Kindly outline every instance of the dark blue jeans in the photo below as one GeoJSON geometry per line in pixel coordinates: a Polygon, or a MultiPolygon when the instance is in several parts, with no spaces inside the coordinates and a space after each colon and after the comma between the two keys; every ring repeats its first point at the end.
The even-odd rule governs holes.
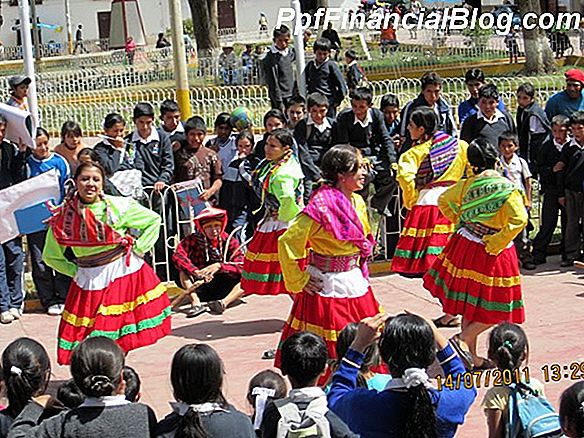
{"type": "Polygon", "coordinates": [[[23,271],[24,255],[22,247],[22,239],[19,237],[0,245],[0,311],[5,312],[12,308],[20,309],[23,301],[23,293],[22,288],[23,280],[22,275],[23,271]]]}
{"type": "Polygon", "coordinates": [[[64,304],[66,299],[71,282],[71,278],[54,271],[44,263],[42,256],[47,230],[27,235],[27,239],[29,251],[31,258],[31,263],[33,280],[37,293],[42,304],[45,309],[55,304],[64,304]]]}

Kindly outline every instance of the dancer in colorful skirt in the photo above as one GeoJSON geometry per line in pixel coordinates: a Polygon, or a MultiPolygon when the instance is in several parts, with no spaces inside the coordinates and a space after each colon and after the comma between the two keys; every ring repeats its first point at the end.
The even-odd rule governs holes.
{"type": "Polygon", "coordinates": [[[125,352],[154,343],[171,332],[170,304],[165,288],[151,268],[141,257],[153,247],[158,238],[161,220],[160,216],[129,198],[107,196],[102,194],[105,173],[102,167],[93,163],[83,163],[76,169],[75,177],[76,191],[67,197],[63,205],[58,208],[51,219],[43,254],[43,258],[47,265],[61,273],[74,278],[66,300],[58,335],[58,364],[69,365],[72,351],[81,341],[90,336],[105,336],[116,341],[125,352]],[[76,259],[73,263],[65,252],[70,247],[76,259]]]}
{"type": "Polygon", "coordinates": [[[265,158],[255,170],[252,183],[265,208],[265,217],[259,224],[249,245],[244,259],[241,286],[245,294],[274,295],[288,293],[282,278],[282,271],[278,257],[278,239],[288,227],[289,222],[300,212],[302,203],[301,183],[303,176],[299,163],[292,150],[294,140],[291,130],[280,128],[273,131],[267,138],[265,149],[265,158]]]}
{"type": "Polygon", "coordinates": [[[392,271],[408,276],[421,276],[426,273],[445,246],[454,229],[454,224],[438,209],[438,198],[452,185],[459,181],[465,173],[467,164],[466,154],[467,144],[437,129],[438,122],[436,114],[431,108],[421,107],[413,110],[407,127],[413,142],[413,147],[400,156],[398,165],[397,180],[400,185],[405,208],[409,210],[392,262],[392,271]]]}
{"type": "MultiPolygon", "coordinates": [[[[310,331],[324,338],[327,344],[330,358],[336,358],[336,342],[338,335],[347,324],[378,314],[380,307],[372,292],[368,279],[367,262],[375,244],[368,219],[366,205],[362,197],[355,193],[363,188],[367,171],[365,162],[359,150],[349,145],[337,145],[325,153],[321,167],[323,177],[326,182],[314,192],[308,205],[279,240],[279,256],[287,289],[294,293],[294,303],[282,334],[280,345],[291,335],[300,331],[310,331]],[[303,268],[304,262],[308,257],[308,265],[303,268]]],[[[279,349],[276,356],[276,367],[280,364],[279,349]]]]}
{"type": "Polygon", "coordinates": [[[439,199],[439,206],[444,215],[457,224],[457,230],[449,240],[444,250],[424,277],[424,287],[441,301],[444,312],[450,315],[462,315],[462,332],[450,340],[464,360],[468,368],[483,369],[493,366],[489,361],[477,355],[477,336],[499,322],[523,323],[525,318],[520,281],[519,266],[513,240],[527,224],[528,217],[523,193],[511,182],[494,169],[499,157],[498,149],[481,139],[471,142],[467,152],[469,162],[475,176],[459,182],[447,190],[439,199]]]}

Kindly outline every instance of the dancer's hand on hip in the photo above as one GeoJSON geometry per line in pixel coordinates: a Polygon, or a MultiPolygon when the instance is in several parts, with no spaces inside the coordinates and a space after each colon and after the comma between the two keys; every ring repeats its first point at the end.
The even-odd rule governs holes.
{"type": "Polygon", "coordinates": [[[311,275],[309,280],[305,286],[303,290],[311,295],[315,295],[323,290],[323,280],[313,275],[311,275]]]}

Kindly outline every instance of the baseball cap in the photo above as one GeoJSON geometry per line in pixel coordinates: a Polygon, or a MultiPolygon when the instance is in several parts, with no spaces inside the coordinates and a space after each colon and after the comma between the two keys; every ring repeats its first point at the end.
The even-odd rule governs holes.
{"type": "Polygon", "coordinates": [[[571,69],[565,72],[565,76],[566,80],[577,81],[584,85],[584,73],[582,70],[578,69],[571,69]]]}
{"type": "Polygon", "coordinates": [[[17,75],[9,78],[8,83],[10,87],[14,89],[20,85],[23,84],[29,85],[31,83],[31,79],[28,76],[24,75],[17,75]]]}

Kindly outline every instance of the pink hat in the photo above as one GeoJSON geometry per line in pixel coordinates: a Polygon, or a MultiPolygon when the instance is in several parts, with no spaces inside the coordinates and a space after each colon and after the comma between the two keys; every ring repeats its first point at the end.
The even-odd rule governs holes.
{"type": "Polygon", "coordinates": [[[199,231],[203,232],[203,224],[211,220],[219,220],[222,224],[222,232],[224,232],[227,224],[227,213],[225,210],[209,206],[202,210],[193,220],[195,224],[199,231]]]}

